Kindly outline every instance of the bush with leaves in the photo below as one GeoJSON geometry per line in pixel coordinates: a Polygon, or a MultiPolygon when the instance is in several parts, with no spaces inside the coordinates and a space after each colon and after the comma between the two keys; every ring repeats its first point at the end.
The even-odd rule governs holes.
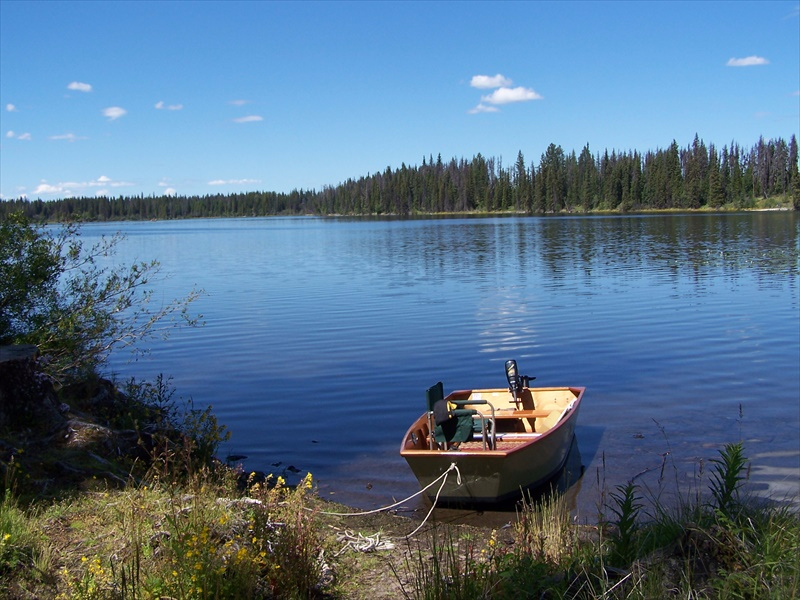
{"type": "Polygon", "coordinates": [[[136,263],[129,266],[106,266],[123,237],[118,234],[87,247],[82,243],[80,226],[74,223],[51,229],[35,225],[20,214],[13,214],[0,222],[0,344],[27,343],[38,346],[47,374],[59,381],[75,379],[93,373],[107,358],[112,348],[136,347],[136,342],[160,335],[166,336],[175,326],[197,324],[199,317],[189,316],[188,307],[201,293],[193,288],[185,298],[162,305],[150,304],[154,290],[149,285],[161,274],[158,261],[136,263]]]}

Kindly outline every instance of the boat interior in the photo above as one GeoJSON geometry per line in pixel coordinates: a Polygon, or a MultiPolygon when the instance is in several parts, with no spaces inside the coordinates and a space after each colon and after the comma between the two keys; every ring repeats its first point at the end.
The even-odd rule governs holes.
{"type": "Polygon", "coordinates": [[[571,388],[529,388],[530,377],[518,375],[515,361],[507,361],[505,369],[510,386],[506,389],[461,390],[444,397],[442,382],[438,382],[426,391],[427,412],[417,420],[408,433],[403,445],[403,450],[436,451],[467,451],[510,450],[519,445],[530,442],[550,430],[569,412],[577,396],[571,388]]]}

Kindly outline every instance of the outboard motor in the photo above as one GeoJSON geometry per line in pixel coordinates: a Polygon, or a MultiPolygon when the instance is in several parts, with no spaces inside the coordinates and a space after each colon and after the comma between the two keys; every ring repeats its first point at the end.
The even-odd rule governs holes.
{"type": "Polygon", "coordinates": [[[528,376],[520,376],[518,370],[516,360],[507,360],[505,366],[506,374],[509,386],[509,391],[512,393],[515,403],[519,403],[518,395],[523,389],[528,387],[530,380],[535,379],[528,376]]]}

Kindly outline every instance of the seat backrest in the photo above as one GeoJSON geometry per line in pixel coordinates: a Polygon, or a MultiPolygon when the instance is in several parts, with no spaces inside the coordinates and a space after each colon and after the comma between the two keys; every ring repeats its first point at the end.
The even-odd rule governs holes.
{"type": "Polygon", "coordinates": [[[444,392],[443,383],[440,381],[426,390],[427,411],[433,411],[433,408],[436,403],[444,398],[444,392]]]}
{"type": "Polygon", "coordinates": [[[473,430],[473,421],[472,417],[477,411],[470,409],[450,409],[454,408],[444,401],[444,390],[442,382],[438,382],[426,390],[426,399],[428,411],[434,413],[434,438],[437,443],[454,443],[467,441],[472,438],[473,430]]]}

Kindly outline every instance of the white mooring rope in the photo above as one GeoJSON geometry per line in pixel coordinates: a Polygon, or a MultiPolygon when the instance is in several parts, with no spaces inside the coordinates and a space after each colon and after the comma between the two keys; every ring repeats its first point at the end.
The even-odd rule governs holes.
{"type": "Polygon", "coordinates": [[[420,495],[432,487],[441,480],[441,484],[435,496],[430,509],[420,525],[411,533],[404,537],[409,538],[416,534],[425,524],[435,508],[441,492],[445,485],[448,477],[451,472],[455,470],[457,475],[457,483],[461,486],[461,474],[455,462],[453,462],[443,474],[429,484],[414,494],[405,499],[385,507],[367,511],[352,513],[340,513],[320,511],[320,514],[332,516],[364,516],[392,509],[420,495]]]}

